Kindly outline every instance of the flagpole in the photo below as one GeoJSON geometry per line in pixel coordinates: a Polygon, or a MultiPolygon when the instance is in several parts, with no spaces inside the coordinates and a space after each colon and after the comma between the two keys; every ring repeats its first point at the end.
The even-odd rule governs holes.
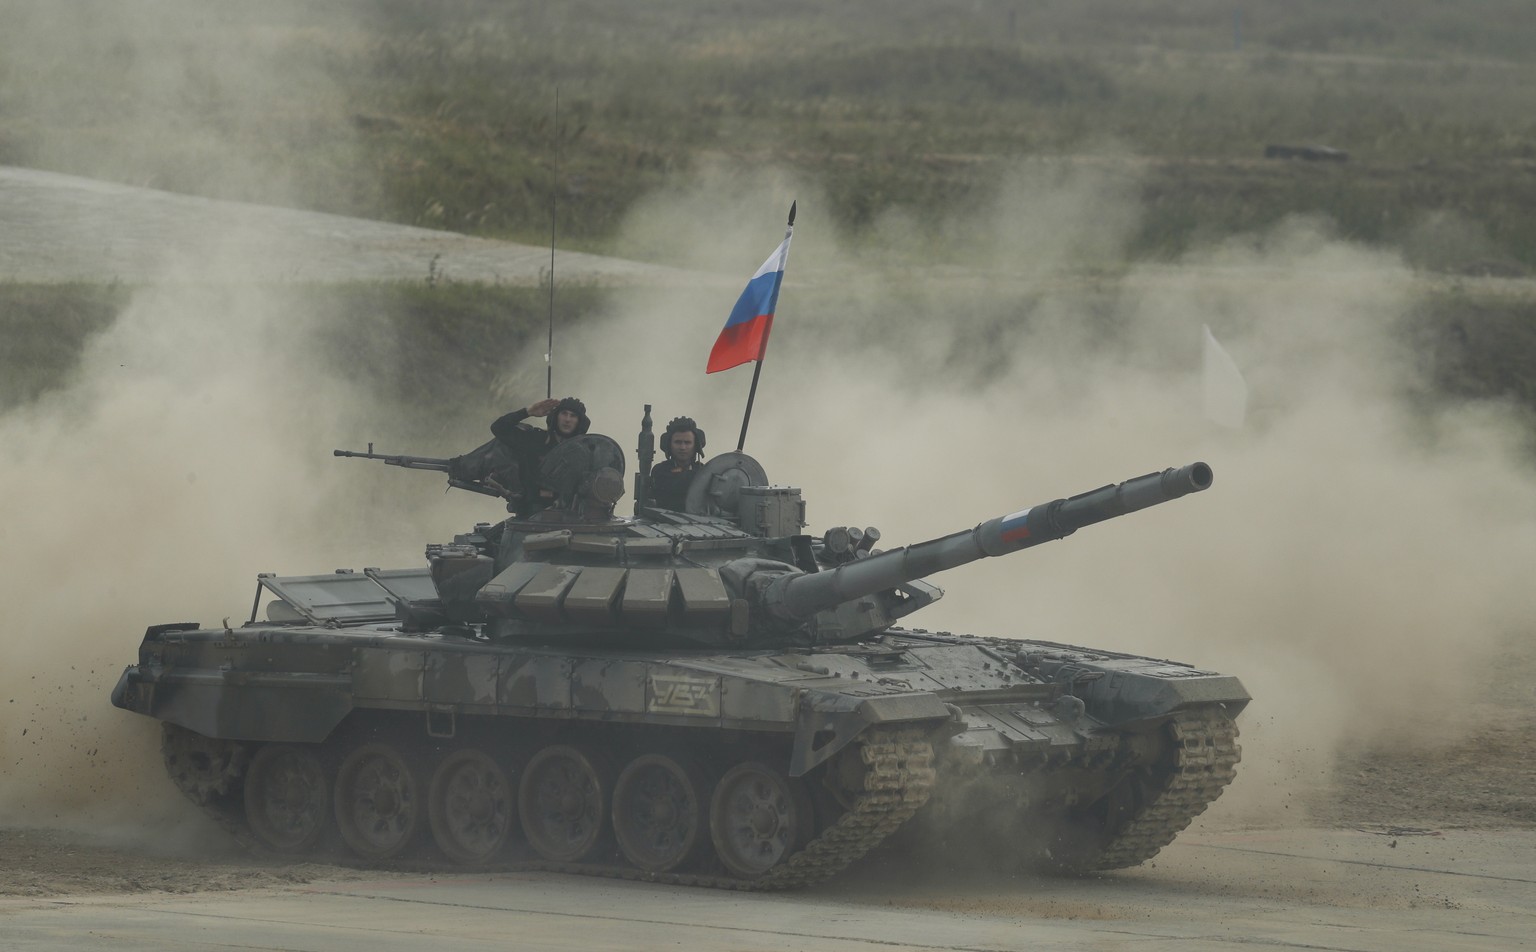
{"type": "MultiPolygon", "coordinates": [[[[762,366],[766,355],[767,340],[771,332],[771,316],[769,327],[765,330],[763,346],[755,363],[754,371],[736,451],[743,451],[746,436],[762,366]]],[[[797,202],[792,201],[785,238],[786,243],[791,236],[796,215],[797,202]]],[[[786,261],[780,260],[778,272],[781,282],[786,261]]],[[[777,289],[775,289],[774,302],[776,306],[777,289]]],[[[787,258],[787,244],[784,253],[787,258]]]]}
{"type": "Polygon", "coordinates": [[[762,364],[762,359],[755,362],[754,373],[736,451],[742,452],[752,409],[762,364]]]}

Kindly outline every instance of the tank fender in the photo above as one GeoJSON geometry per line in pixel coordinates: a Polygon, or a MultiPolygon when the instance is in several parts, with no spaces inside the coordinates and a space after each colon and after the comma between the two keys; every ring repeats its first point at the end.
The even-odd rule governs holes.
{"type": "Polygon", "coordinates": [[[937,728],[952,717],[951,709],[934,694],[920,693],[864,698],[829,692],[806,691],[800,698],[796,727],[788,772],[791,777],[801,776],[825,761],[855,739],[867,728],[878,724],[929,721],[937,728]]]}
{"type": "Polygon", "coordinates": [[[1171,663],[1141,659],[1115,659],[1098,662],[1078,662],[1061,666],[1051,675],[1054,680],[1068,684],[1070,692],[1083,701],[1088,714],[1107,725],[1119,725],[1161,717],[1181,709],[1216,704],[1222,705],[1234,717],[1252,699],[1238,678],[1171,663]]]}
{"type": "Polygon", "coordinates": [[[126,667],[111,693],[111,703],[116,707],[135,713],[149,715],[152,698],[152,688],[139,689],[138,667],[130,665],[126,667]]]}
{"type": "Polygon", "coordinates": [[[132,665],[125,670],[112,692],[112,703],[118,707],[182,726],[199,734],[216,739],[306,743],[322,742],[353,708],[349,676],[330,677],[322,675],[255,675],[231,672],[191,672],[172,675],[132,665]],[[239,677],[240,685],[231,684],[232,676],[239,677]]]}

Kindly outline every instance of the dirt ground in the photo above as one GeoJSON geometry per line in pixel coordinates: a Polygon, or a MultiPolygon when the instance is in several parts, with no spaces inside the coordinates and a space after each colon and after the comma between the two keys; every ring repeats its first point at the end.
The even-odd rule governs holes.
{"type": "Polygon", "coordinates": [[[1319,822],[1337,827],[1379,829],[1384,817],[1425,827],[1456,829],[1536,828],[1536,716],[1536,637],[1510,638],[1496,663],[1488,668],[1475,695],[1466,700],[1479,727],[1460,740],[1418,745],[1410,743],[1347,750],[1340,756],[1333,790],[1316,798],[1310,809],[1319,822]]]}

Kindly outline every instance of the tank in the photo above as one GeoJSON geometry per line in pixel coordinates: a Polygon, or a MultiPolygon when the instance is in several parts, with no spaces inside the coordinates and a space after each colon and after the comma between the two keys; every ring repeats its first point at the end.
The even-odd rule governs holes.
{"type": "MultiPolygon", "coordinates": [[[[652,507],[646,481],[653,443],[648,406],[641,431],[634,515],[618,516],[625,455],[610,437],[589,434],[558,445],[540,467],[552,504],[535,515],[483,524],[427,548],[424,566],[258,578],[250,619],[238,626],[152,625],[111,695],[114,705],[163,722],[163,762],[176,787],[247,846],[280,854],[350,855],[356,863],[422,862],[476,868],[532,867],[728,888],[801,887],[837,874],[873,850],[898,860],[1087,872],[1140,865],[1173,840],[1233,780],[1240,753],[1235,719],[1250,698],[1237,678],[1169,661],[1023,637],[982,637],[905,626],[905,619],[942,596],[930,577],[980,559],[1008,556],[1093,524],[1211,488],[1212,469],[1199,462],[1027,507],[940,538],[882,551],[875,528],[833,527],[808,535],[800,489],[770,483],[761,464],[741,452],[717,455],[691,481],[685,512],[652,507]]],[[[375,454],[359,455],[410,468],[443,470],[459,488],[505,496],[500,481],[485,486],[462,461],[375,454]]]]}

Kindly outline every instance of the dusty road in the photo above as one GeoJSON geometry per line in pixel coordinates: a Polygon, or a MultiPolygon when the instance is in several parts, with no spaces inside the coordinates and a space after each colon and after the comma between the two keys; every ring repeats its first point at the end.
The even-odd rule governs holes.
{"type": "MultiPolygon", "coordinates": [[[[466,236],[452,232],[302,210],[204,198],[32,169],[0,167],[0,282],[112,282],[143,283],[205,280],[215,266],[217,280],[259,283],[331,283],[432,280],[538,285],[550,268],[550,248],[466,236]]],[[[736,288],[740,278],[559,249],[555,261],[558,281],[583,284],[736,288]]],[[[1124,280],[1139,293],[1196,279],[1211,289],[1277,280],[1260,268],[1145,265],[1124,280]]],[[[950,266],[931,268],[922,278],[928,285],[970,287],[983,280],[992,287],[1017,281],[1030,288],[1075,288],[1096,283],[1092,276],[1058,275],[1043,284],[1038,274],[1015,275],[1006,268],[978,270],[950,266]]],[[[1450,285],[1488,295],[1526,299],[1536,296],[1536,279],[1420,276],[1419,284],[1440,288],[1450,285]]],[[[809,256],[797,263],[797,282],[839,284],[848,280],[847,273],[809,256]]],[[[1317,280],[1346,283],[1358,277],[1349,271],[1333,271],[1317,280]]]]}
{"type": "MultiPolygon", "coordinates": [[[[261,282],[335,282],[445,279],[536,286],[550,267],[550,249],[310,211],[216,200],[35,170],[0,165],[0,281],[69,282],[196,280],[215,261],[222,279],[261,282]]],[[[694,282],[712,279],[677,269],[563,250],[555,258],[558,280],[581,283],[621,281],[627,284],[694,282]]]]}
{"type": "Polygon", "coordinates": [[[0,899],[0,944],[7,950],[281,949],[338,952],[430,949],[631,950],[673,948],[751,950],[889,950],[1136,949],[1140,950],[1317,949],[1391,952],[1536,949],[1536,831],[1468,831],[1408,837],[1344,831],[1294,830],[1187,834],[1147,867],[1088,880],[913,881],[896,869],[871,869],[807,893],[751,895],[535,873],[465,875],[369,874],[312,867],[298,873],[319,875],[309,882],[274,886],[276,869],[247,869],[255,888],[193,894],[79,895],[0,899]]]}

